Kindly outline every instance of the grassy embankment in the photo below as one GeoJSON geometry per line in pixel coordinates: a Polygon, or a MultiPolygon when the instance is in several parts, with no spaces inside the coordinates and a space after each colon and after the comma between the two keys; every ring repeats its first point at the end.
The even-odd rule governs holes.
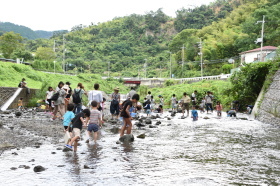
{"type": "MultiPolygon", "coordinates": [[[[119,92],[125,94],[130,90],[117,80],[109,79],[111,80],[102,80],[99,75],[89,74],[80,74],[76,76],[65,75],[61,74],[51,74],[38,71],[34,70],[29,66],[18,64],[0,62],[0,86],[9,87],[17,87],[22,78],[25,78],[28,84],[27,84],[29,88],[42,89],[37,95],[31,102],[35,104],[37,99],[44,99],[45,92],[48,86],[56,87],[59,81],[67,82],[66,81],[71,82],[73,89],[80,82],[84,84],[86,90],[93,89],[93,83],[100,83],[100,89],[109,94],[113,92],[113,88],[118,87],[122,90],[119,92]]],[[[194,90],[198,90],[198,101],[204,96],[206,91],[212,91],[215,96],[215,100],[221,101],[224,106],[228,106],[233,99],[223,94],[223,91],[232,84],[228,81],[202,81],[197,83],[187,84],[178,84],[169,86],[165,86],[160,88],[154,88],[150,89],[146,86],[142,86],[137,90],[140,94],[141,100],[146,96],[148,91],[151,91],[154,96],[156,101],[158,102],[158,95],[162,95],[165,100],[165,108],[168,108],[170,105],[170,99],[172,96],[172,94],[176,94],[177,99],[181,99],[184,92],[191,94],[194,90]]]]}
{"type": "MultiPolygon", "coordinates": [[[[61,74],[53,74],[37,71],[26,65],[1,62],[0,63],[0,86],[5,87],[17,87],[22,78],[26,79],[27,84],[28,88],[41,89],[36,96],[37,97],[33,99],[29,102],[36,104],[36,100],[45,98],[45,93],[49,86],[56,87],[59,81],[67,82],[68,80],[71,84],[71,88],[75,88],[78,83],[83,83],[85,90],[92,90],[94,83],[100,83],[100,90],[101,90],[108,94],[113,92],[114,87],[120,87],[120,93],[127,93],[129,88],[125,86],[117,80],[112,79],[106,80],[101,80],[101,76],[92,74],[80,74],[76,76],[65,75],[61,74]]],[[[34,104],[30,105],[31,106],[34,104]]]]}

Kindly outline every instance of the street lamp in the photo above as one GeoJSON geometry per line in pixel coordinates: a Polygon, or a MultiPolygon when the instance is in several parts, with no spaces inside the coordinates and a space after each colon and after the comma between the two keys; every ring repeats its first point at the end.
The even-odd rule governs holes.
{"type": "Polygon", "coordinates": [[[200,52],[197,54],[200,55],[201,71],[201,77],[203,77],[203,58],[202,45],[202,40],[203,39],[199,38],[200,40],[199,44],[200,52]]]}
{"type": "Polygon", "coordinates": [[[168,51],[166,52],[170,54],[170,78],[172,78],[172,65],[171,58],[172,52],[168,51]]]}

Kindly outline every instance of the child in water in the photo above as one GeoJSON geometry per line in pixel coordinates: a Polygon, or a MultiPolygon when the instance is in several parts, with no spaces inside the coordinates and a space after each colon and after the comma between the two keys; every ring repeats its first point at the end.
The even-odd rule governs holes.
{"type": "Polygon", "coordinates": [[[193,121],[197,121],[198,119],[198,113],[195,106],[192,106],[191,116],[193,119],[193,121]]]}
{"type": "Polygon", "coordinates": [[[217,116],[220,117],[222,116],[222,108],[223,110],[222,103],[221,105],[219,101],[217,101],[216,109],[217,113],[217,116]]]}
{"type": "Polygon", "coordinates": [[[149,115],[150,117],[151,111],[151,106],[150,101],[147,101],[147,103],[145,107],[144,108],[146,112],[148,118],[149,115]]]}

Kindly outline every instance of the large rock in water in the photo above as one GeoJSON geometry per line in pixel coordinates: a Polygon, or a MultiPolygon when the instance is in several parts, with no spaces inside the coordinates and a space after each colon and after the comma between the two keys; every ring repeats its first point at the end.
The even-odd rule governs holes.
{"type": "Polygon", "coordinates": [[[145,138],[145,134],[141,134],[137,136],[137,138],[141,138],[144,139],[145,138]]]}
{"type": "Polygon", "coordinates": [[[35,166],[33,170],[35,171],[33,172],[41,172],[46,170],[44,167],[39,165],[40,166],[35,166]]]}
{"type": "Polygon", "coordinates": [[[134,136],[132,134],[128,134],[126,135],[125,135],[119,138],[119,141],[124,142],[133,142],[134,140],[134,136]]]}

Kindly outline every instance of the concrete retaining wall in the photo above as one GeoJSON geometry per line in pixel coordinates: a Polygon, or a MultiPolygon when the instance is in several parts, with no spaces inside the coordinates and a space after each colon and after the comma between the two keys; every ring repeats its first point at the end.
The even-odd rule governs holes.
{"type": "MultiPolygon", "coordinates": [[[[9,109],[13,109],[17,108],[18,101],[22,96],[23,100],[23,105],[26,106],[30,98],[36,93],[37,89],[30,89],[30,94],[28,94],[26,93],[26,89],[22,89],[19,95],[16,97],[8,108],[9,109]]],[[[0,87],[0,107],[5,103],[11,98],[18,88],[10,87],[0,87]]]]}
{"type": "Polygon", "coordinates": [[[259,109],[256,115],[256,119],[257,119],[265,123],[276,124],[280,125],[280,70],[278,70],[275,75],[273,81],[268,90],[264,95],[259,109]]]}

